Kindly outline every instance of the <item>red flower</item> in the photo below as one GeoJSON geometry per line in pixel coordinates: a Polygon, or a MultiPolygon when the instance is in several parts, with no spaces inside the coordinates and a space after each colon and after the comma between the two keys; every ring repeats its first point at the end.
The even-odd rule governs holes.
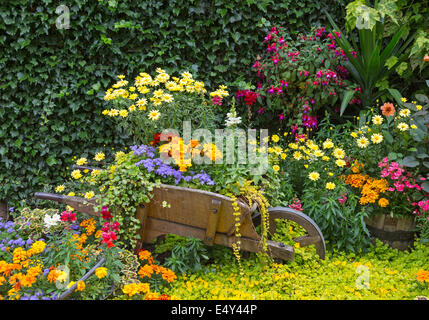
{"type": "Polygon", "coordinates": [[[112,216],[110,211],[109,211],[107,206],[103,206],[101,210],[102,218],[106,220],[108,220],[112,219],[112,216]]]}
{"type": "Polygon", "coordinates": [[[61,221],[65,222],[69,221],[72,222],[76,220],[76,213],[72,213],[71,211],[63,211],[60,218],[61,220],[61,221]]]}

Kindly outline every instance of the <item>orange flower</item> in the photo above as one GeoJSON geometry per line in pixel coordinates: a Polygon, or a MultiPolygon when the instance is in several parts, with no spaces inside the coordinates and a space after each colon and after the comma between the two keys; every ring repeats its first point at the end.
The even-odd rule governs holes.
{"type": "Polygon", "coordinates": [[[76,289],[78,291],[83,291],[85,288],[85,283],[82,281],[78,281],[76,289]]]}
{"type": "Polygon", "coordinates": [[[350,185],[353,187],[357,188],[361,188],[369,177],[368,175],[356,174],[350,174],[352,175],[348,175],[345,180],[345,183],[350,185]]]}
{"type": "Polygon", "coordinates": [[[173,282],[176,278],[177,280],[177,277],[173,271],[168,269],[164,271],[162,275],[162,278],[168,282],[173,282]]]}
{"type": "Polygon", "coordinates": [[[389,203],[389,201],[385,198],[380,198],[378,202],[378,205],[381,207],[386,207],[389,203]]]}
{"type": "Polygon", "coordinates": [[[56,282],[57,279],[60,274],[60,272],[56,269],[54,269],[50,271],[47,277],[47,280],[52,283],[55,282],[56,282]]]}
{"type": "Polygon", "coordinates": [[[139,255],[139,259],[143,260],[147,260],[151,255],[151,253],[147,250],[140,250],[138,254],[139,255]]]}
{"type": "Polygon", "coordinates": [[[147,264],[140,268],[140,271],[139,269],[138,273],[142,278],[145,277],[151,277],[151,276],[154,271],[153,267],[150,265],[147,264]]]}
{"type": "Polygon", "coordinates": [[[392,103],[387,102],[382,105],[384,106],[381,106],[382,114],[387,117],[389,116],[393,116],[395,113],[395,109],[392,103]]]}
{"type": "Polygon", "coordinates": [[[420,282],[428,282],[429,284],[429,271],[419,270],[417,273],[417,280],[420,282]]]}

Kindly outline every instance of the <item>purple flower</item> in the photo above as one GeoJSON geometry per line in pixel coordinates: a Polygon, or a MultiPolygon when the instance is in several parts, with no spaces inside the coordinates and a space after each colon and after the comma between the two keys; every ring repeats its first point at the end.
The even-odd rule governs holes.
{"type": "Polygon", "coordinates": [[[146,145],[142,145],[138,146],[135,145],[130,147],[130,149],[134,152],[132,153],[138,156],[140,156],[144,155],[150,158],[153,158],[155,155],[155,148],[154,148],[151,146],[146,145]]]}

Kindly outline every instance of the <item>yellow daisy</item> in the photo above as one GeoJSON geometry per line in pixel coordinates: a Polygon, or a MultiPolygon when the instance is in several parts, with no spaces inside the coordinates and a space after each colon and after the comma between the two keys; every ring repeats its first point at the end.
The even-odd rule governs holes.
{"type": "Polygon", "coordinates": [[[149,112],[148,117],[150,120],[155,121],[159,119],[161,115],[161,113],[157,110],[153,110],[149,112]]]}

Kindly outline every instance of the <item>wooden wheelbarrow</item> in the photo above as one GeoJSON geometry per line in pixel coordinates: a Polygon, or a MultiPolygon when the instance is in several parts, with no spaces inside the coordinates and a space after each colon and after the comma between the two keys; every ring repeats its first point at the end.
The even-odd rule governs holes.
{"type": "MultiPolygon", "coordinates": [[[[141,221],[140,236],[140,242],[137,249],[141,248],[143,243],[150,243],[160,235],[169,234],[175,234],[181,236],[199,238],[207,245],[217,244],[230,247],[237,239],[235,235],[235,217],[233,213],[233,202],[230,198],[216,193],[194,189],[168,185],[162,185],[154,189],[154,195],[149,203],[139,205],[137,209],[137,218],[141,221]],[[172,206],[162,206],[166,202],[172,206]]],[[[302,247],[314,245],[317,253],[321,259],[325,259],[325,242],[321,231],[312,219],[299,211],[290,208],[278,207],[268,208],[269,216],[269,225],[270,233],[274,234],[276,227],[276,219],[285,219],[293,221],[303,227],[307,234],[294,240],[302,247]]],[[[252,252],[258,252],[262,250],[260,235],[256,231],[254,227],[261,223],[259,213],[252,215],[256,208],[251,208],[247,205],[240,202],[241,218],[241,225],[239,231],[241,235],[241,250],[252,252]]],[[[37,192],[34,196],[39,199],[51,200],[71,206],[77,211],[95,216],[100,215],[94,211],[95,199],[88,199],[41,192],[37,192]]],[[[273,257],[291,261],[294,257],[294,247],[268,240],[268,250],[273,257]]]]}

